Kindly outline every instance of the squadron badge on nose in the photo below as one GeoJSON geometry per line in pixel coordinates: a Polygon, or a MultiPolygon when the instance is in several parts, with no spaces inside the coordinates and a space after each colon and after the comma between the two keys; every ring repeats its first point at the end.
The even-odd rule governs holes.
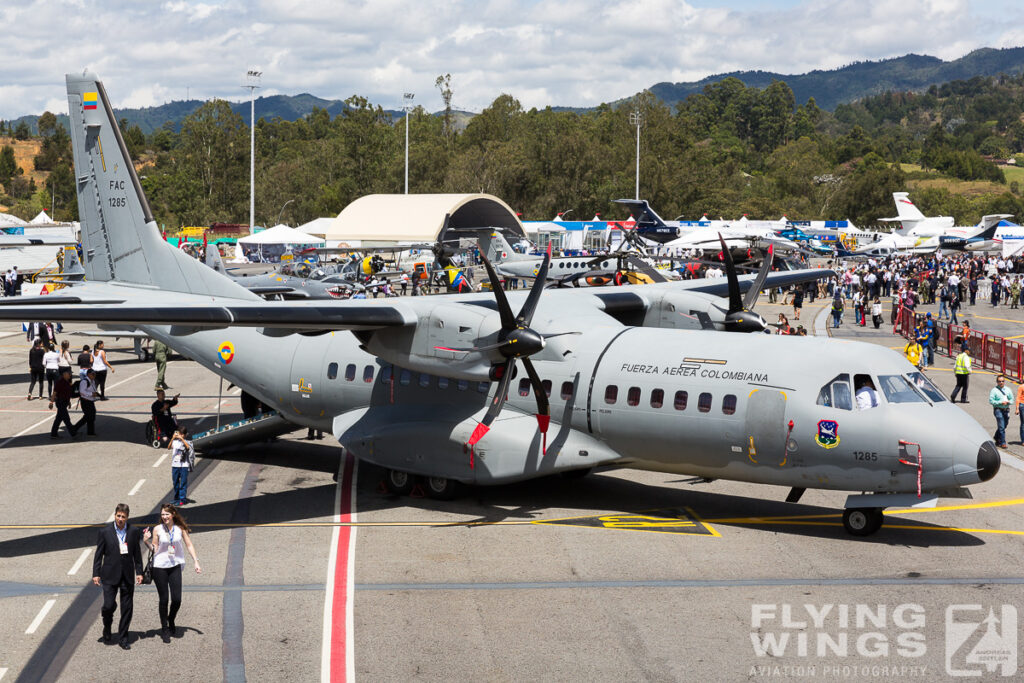
{"type": "Polygon", "coordinates": [[[830,449],[839,445],[840,439],[838,435],[838,422],[833,420],[819,420],[817,427],[817,432],[815,440],[818,445],[826,449],[830,449]]]}

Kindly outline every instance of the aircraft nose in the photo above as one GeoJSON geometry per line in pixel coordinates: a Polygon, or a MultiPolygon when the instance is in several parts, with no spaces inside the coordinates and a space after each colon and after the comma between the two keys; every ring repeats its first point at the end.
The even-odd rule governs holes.
{"type": "Polygon", "coordinates": [[[978,477],[981,482],[988,481],[994,477],[1000,469],[1001,459],[999,452],[993,441],[986,441],[978,448],[977,461],[978,477]]]}

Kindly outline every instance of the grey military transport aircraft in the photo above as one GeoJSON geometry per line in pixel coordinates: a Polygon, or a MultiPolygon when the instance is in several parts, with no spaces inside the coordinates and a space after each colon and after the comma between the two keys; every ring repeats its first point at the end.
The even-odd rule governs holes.
{"type": "Polygon", "coordinates": [[[544,273],[527,294],[427,296],[377,301],[267,302],[162,241],[102,85],[91,73],[66,77],[87,280],[71,294],[2,299],[0,320],[52,319],[134,326],[191,358],[277,410],[295,424],[329,430],[354,456],[386,468],[386,485],[396,493],[407,493],[418,476],[432,497],[452,496],[459,483],[482,485],[525,480],[558,472],[613,466],[785,486],[795,502],[806,488],[857,492],[847,498],[843,522],[850,534],[867,535],[879,529],[886,506],[933,505],[939,496],[993,478],[1000,467],[1000,454],[984,429],[944,396],[897,352],[860,342],[705,331],[685,309],[725,318],[708,294],[683,288],[688,283],[661,283],[607,292],[597,289],[543,290],[544,273]],[[869,383],[877,389],[870,409],[857,410],[854,390],[869,383]]]}

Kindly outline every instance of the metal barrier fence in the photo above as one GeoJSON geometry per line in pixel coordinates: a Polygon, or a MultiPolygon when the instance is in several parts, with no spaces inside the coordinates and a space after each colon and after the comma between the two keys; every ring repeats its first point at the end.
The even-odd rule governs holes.
{"type": "MultiPolygon", "coordinates": [[[[935,321],[935,352],[949,357],[954,357],[959,354],[962,343],[966,340],[974,367],[996,371],[1018,383],[1024,382],[1024,347],[1021,343],[942,321],[935,321]]],[[[916,337],[916,329],[927,317],[923,314],[914,314],[900,313],[893,331],[906,339],[916,337]]]]}

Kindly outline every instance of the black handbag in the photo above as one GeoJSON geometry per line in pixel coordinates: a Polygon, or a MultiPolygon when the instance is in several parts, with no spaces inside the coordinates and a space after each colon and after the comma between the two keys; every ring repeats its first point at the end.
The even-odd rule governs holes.
{"type": "Polygon", "coordinates": [[[148,584],[152,583],[152,576],[154,557],[154,552],[150,547],[147,562],[142,574],[142,584],[148,584]]]}

